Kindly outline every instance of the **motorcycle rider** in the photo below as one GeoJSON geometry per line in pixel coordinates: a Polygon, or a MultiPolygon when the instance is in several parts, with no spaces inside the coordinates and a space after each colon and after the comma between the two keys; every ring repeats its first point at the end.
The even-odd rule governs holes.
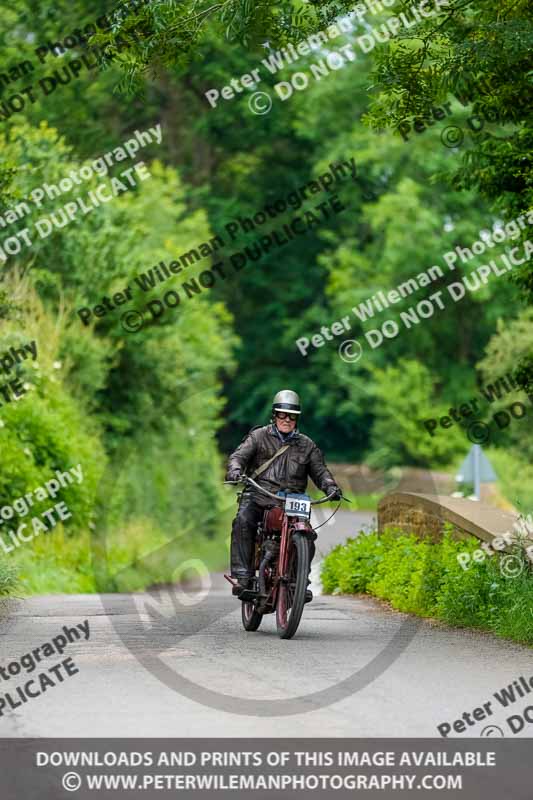
{"type": "MultiPolygon", "coordinates": [[[[332,499],[342,499],[342,493],[331,473],[325,464],[322,452],[309,437],[299,432],[297,424],[301,412],[300,397],[292,390],[281,390],[273,399],[271,425],[254,427],[228,459],[226,481],[240,481],[245,472],[267,490],[275,494],[280,490],[304,494],[309,476],[316,486],[332,499]],[[255,471],[261,474],[255,478],[255,471]]],[[[266,508],[275,506],[272,499],[247,485],[242,494],[237,514],[232,524],[231,549],[231,576],[238,581],[236,594],[248,587],[250,578],[254,575],[254,549],[257,526],[266,508]]],[[[315,546],[311,541],[310,560],[315,556],[315,546]]],[[[307,603],[313,598],[309,589],[306,594],[307,603]]]]}

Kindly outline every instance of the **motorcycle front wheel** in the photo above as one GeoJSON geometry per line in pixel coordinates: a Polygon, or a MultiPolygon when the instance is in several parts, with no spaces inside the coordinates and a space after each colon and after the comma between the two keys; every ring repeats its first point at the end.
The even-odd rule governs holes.
{"type": "Polygon", "coordinates": [[[304,534],[295,533],[292,538],[292,543],[288,573],[288,580],[280,585],[276,610],[277,633],[283,639],[289,639],[293,637],[299,625],[305,603],[305,597],[309,568],[309,559],[310,555],[308,538],[304,534]]]}

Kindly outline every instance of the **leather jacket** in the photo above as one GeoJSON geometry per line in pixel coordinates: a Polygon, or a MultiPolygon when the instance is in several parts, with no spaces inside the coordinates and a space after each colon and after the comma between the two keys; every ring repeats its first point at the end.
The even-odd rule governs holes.
{"type": "MultiPolygon", "coordinates": [[[[324,462],[323,454],[314,442],[307,436],[298,432],[284,442],[271,424],[252,430],[243,440],[239,446],[229,457],[227,471],[227,480],[236,472],[245,473],[251,477],[255,469],[265,463],[285,443],[289,445],[288,449],[274,460],[272,464],[256,479],[257,483],[274,494],[281,489],[287,489],[296,493],[305,493],[309,476],[315,485],[326,494],[330,493],[332,486],[336,486],[335,480],[324,462]]],[[[251,492],[259,505],[273,505],[273,499],[247,488],[246,493],[251,492]]]]}

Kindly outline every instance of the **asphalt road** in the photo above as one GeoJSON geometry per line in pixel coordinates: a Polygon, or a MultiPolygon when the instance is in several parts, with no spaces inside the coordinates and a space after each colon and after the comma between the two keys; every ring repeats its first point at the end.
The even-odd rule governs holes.
{"type": "MultiPolygon", "coordinates": [[[[222,576],[215,575],[202,602],[186,605],[197,596],[185,593],[166,591],[154,595],[60,596],[7,601],[3,608],[0,625],[0,666],[6,671],[7,665],[62,633],[62,628],[88,620],[90,636],[68,644],[61,658],[71,657],[79,672],[60,681],[52,675],[56,685],[12,711],[6,703],[0,718],[0,735],[27,737],[88,736],[290,736],[409,737],[438,736],[436,726],[492,701],[493,714],[471,726],[461,736],[478,736],[487,725],[498,725],[511,737],[505,718],[528,706],[527,695],[507,710],[499,706],[492,695],[521,675],[528,679],[533,673],[530,649],[500,641],[488,635],[452,629],[399,614],[367,598],[317,596],[305,610],[300,629],[293,641],[282,641],[276,636],[273,616],[266,619],[257,633],[246,633],[241,627],[239,602],[232,597],[222,576]]],[[[325,552],[372,516],[345,512],[320,530],[319,552],[325,552]]],[[[48,667],[60,662],[59,655],[44,658],[33,673],[0,679],[0,699],[48,667]]],[[[520,735],[531,736],[533,726],[527,724],[520,735]]]]}

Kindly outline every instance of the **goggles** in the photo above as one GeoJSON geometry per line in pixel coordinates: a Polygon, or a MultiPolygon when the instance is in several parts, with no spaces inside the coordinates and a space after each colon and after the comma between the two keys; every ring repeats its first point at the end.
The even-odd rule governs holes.
{"type": "Polygon", "coordinates": [[[276,417],[281,420],[290,419],[291,421],[295,421],[298,419],[298,415],[293,413],[280,412],[276,411],[276,417]]]}

